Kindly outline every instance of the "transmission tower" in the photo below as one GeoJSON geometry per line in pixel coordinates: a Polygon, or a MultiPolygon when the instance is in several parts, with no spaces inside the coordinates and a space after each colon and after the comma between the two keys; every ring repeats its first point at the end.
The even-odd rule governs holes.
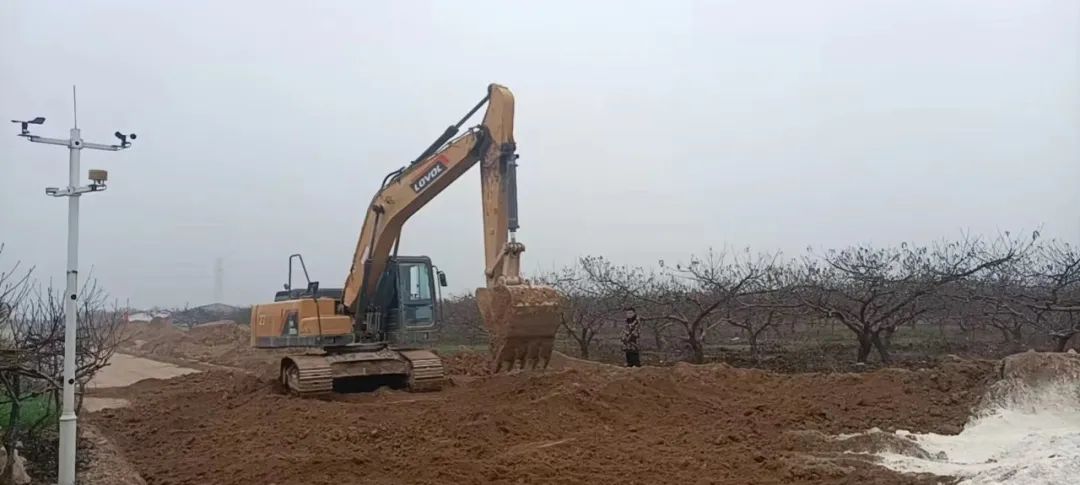
{"type": "Polygon", "coordinates": [[[213,303],[224,303],[224,287],[223,283],[224,279],[224,274],[223,259],[219,257],[215,260],[214,279],[214,284],[213,303]]]}

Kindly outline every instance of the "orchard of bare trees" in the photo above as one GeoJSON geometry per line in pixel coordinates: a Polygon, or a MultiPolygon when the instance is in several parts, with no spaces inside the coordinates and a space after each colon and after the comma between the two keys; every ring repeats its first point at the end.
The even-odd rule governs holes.
{"type": "MultiPolygon", "coordinates": [[[[977,350],[1007,352],[1033,347],[1057,351],[1067,350],[1080,330],[1080,252],[1062,241],[1041,239],[1037,233],[1018,236],[1007,233],[995,238],[966,238],[923,245],[906,243],[887,247],[860,245],[825,251],[810,250],[798,257],[740,251],[708,251],[674,264],[662,260],[653,268],[621,265],[599,256],[585,256],[569,267],[536,276],[536,280],[555,287],[568,298],[561,322],[563,348],[589,359],[600,349],[616,347],[625,307],[634,307],[643,323],[642,342],[657,361],[685,360],[698,363],[722,358],[734,348],[752,366],[773,353],[840,348],[848,362],[894,364],[898,347],[905,353],[917,338],[933,343],[921,352],[977,350]]],[[[444,301],[443,311],[448,333],[478,335],[481,331],[468,297],[444,301]]]]}
{"type": "MultiPolygon", "coordinates": [[[[0,476],[0,483],[14,483],[14,457],[18,445],[42,452],[32,460],[41,469],[52,472],[42,461],[55,459],[56,429],[61,406],[65,312],[62,291],[33,280],[33,268],[24,268],[17,261],[0,266],[0,419],[0,427],[3,431],[3,446],[7,454],[0,476]]],[[[107,305],[106,295],[91,278],[80,289],[80,300],[77,308],[76,391],[76,410],[81,410],[83,390],[91,378],[106,365],[120,342],[122,315],[115,306],[107,305]]],[[[3,245],[0,245],[0,263],[4,263],[3,245]]]]}

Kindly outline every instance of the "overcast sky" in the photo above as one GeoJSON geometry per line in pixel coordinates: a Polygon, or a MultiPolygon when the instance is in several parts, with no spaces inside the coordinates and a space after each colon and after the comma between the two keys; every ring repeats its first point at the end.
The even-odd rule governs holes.
{"type": "MultiPolygon", "coordinates": [[[[224,258],[226,303],[249,303],[269,300],[284,280],[287,254],[302,251],[315,278],[327,287],[343,284],[366,208],[383,175],[409,161],[482,96],[489,81],[505,84],[515,93],[522,231],[526,270],[547,270],[586,254],[602,254],[619,262],[647,265],[730,244],[798,254],[807,248],[931,239],[1037,228],[1071,241],[1080,237],[1080,3],[1074,0],[655,2],[596,1],[492,2],[99,1],[8,1],[0,9],[0,111],[4,119],[47,116],[37,134],[65,137],[71,125],[71,84],[79,85],[79,123],[87,141],[111,142],[115,129],[140,135],[131,151],[116,153],[84,151],[82,167],[110,170],[109,191],[82,198],[81,270],[93,272],[112,295],[138,306],[200,304],[212,300],[214,259],[224,258]]],[[[36,265],[39,278],[63,282],[66,203],[43,195],[43,187],[67,185],[66,150],[25,142],[12,124],[0,138],[0,241],[7,244],[0,268],[17,260],[36,265]]],[[[428,254],[445,271],[456,294],[484,284],[478,167],[473,169],[405,224],[401,254],[428,254]]]]}

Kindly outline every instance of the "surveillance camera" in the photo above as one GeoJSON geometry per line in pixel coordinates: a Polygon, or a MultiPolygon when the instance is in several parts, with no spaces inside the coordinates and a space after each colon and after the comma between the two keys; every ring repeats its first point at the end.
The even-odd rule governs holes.
{"type": "Polygon", "coordinates": [[[57,187],[47,187],[44,192],[48,195],[54,195],[58,192],[59,188],[57,187]]]}

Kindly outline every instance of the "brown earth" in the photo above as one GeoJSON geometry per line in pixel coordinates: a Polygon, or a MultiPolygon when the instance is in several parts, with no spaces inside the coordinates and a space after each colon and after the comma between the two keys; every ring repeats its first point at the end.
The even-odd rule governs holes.
{"type": "MultiPolygon", "coordinates": [[[[281,394],[272,379],[216,370],[169,379],[144,381],[122,390],[132,407],[100,411],[91,416],[151,484],[308,484],[375,483],[379,484],[660,483],[772,484],[777,483],[937,483],[940,479],[900,475],[873,465],[868,457],[841,453],[891,445],[885,437],[840,441],[828,436],[872,429],[957,433],[996,371],[990,362],[954,361],[930,370],[885,370],[856,374],[776,374],[721,365],[623,368],[558,357],[547,372],[488,376],[484,354],[460,354],[446,358],[456,385],[437,393],[415,394],[393,391],[307,400],[281,394]]],[[[208,356],[213,363],[261,369],[276,356],[251,349],[229,355],[221,338],[228,330],[246,346],[246,329],[233,325],[169,336],[180,343],[170,348],[160,335],[144,335],[142,348],[185,359],[189,352],[208,356]],[[201,332],[223,332],[214,338],[202,339],[201,332]]]]}
{"type": "Polygon", "coordinates": [[[229,320],[196,326],[188,331],[181,330],[168,323],[130,324],[125,331],[125,339],[120,351],[126,353],[173,363],[187,364],[194,361],[241,369],[269,378],[276,374],[280,357],[290,352],[286,350],[251,348],[249,341],[249,327],[235,324],[229,320]]]}
{"type": "Polygon", "coordinates": [[[472,352],[464,351],[452,354],[443,358],[443,363],[449,374],[460,376],[470,376],[470,377],[491,375],[491,360],[489,356],[478,352],[472,352]]]}
{"type": "MultiPolygon", "coordinates": [[[[255,349],[250,346],[248,326],[235,324],[229,320],[196,326],[186,331],[167,323],[131,324],[125,330],[125,337],[120,352],[186,366],[197,363],[234,368],[252,373],[259,377],[270,379],[276,374],[281,357],[297,351],[285,349],[255,349]]],[[[491,373],[490,359],[487,355],[475,352],[455,352],[444,357],[444,364],[449,374],[456,376],[483,376],[491,373]]],[[[568,366],[570,361],[585,362],[558,354],[554,356],[550,366],[560,368],[568,366]]],[[[201,370],[208,367],[195,365],[201,370]]]]}
{"type": "Polygon", "coordinates": [[[80,485],[146,485],[146,483],[115,445],[105,438],[97,427],[81,422],[79,431],[82,437],[80,452],[90,455],[85,459],[90,463],[85,470],[79,472],[79,478],[80,485]]]}

